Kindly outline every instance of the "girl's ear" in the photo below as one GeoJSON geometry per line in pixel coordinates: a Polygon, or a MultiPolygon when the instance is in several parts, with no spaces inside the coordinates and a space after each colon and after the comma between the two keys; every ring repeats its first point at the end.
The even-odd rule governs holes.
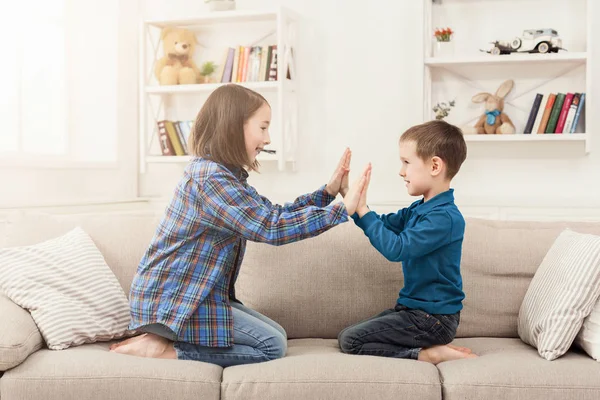
{"type": "Polygon", "coordinates": [[[431,160],[431,173],[433,176],[437,176],[443,172],[445,165],[444,161],[439,157],[438,156],[434,156],[431,160]]]}
{"type": "Polygon", "coordinates": [[[472,102],[477,103],[481,103],[486,101],[489,96],[492,94],[483,92],[484,93],[479,93],[473,96],[472,98],[472,102]]]}

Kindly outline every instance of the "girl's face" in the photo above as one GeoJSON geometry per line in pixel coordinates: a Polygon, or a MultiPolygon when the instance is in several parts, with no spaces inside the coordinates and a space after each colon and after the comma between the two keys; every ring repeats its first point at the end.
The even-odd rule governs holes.
{"type": "Polygon", "coordinates": [[[270,142],[269,127],[271,120],[271,109],[268,104],[264,104],[244,123],[244,133],[245,145],[249,160],[253,164],[258,155],[270,142]]]}

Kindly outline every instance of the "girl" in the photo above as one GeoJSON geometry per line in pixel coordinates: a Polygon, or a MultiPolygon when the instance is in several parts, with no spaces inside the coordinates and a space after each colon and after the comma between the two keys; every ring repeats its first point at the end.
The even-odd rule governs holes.
{"type": "Polygon", "coordinates": [[[261,362],[284,357],[287,345],[286,333],[280,325],[263,315],[242,305],[236,298],[234,287],[244,255],[246,240],[281,245],[315,236],[346,220],[354,213],[366,179],[364,175],[349,189],[347,179],[351,154],[347,148],[329,183],[312,193],[301,196],[291,204],[274,205],[246,182],[248,175],[246,169],[256,171],[258,167],[257,156],[270,142],[268,130],[271,118],[271,107],[260,94],[238,85],[230,84],[219,87],[210,95],[197,116],[190,145],[196,157],[188,165],[148,249],[142,259],[130,290],[131,328],[145,333],[112,346],[110,351],[146,357],[197,360],[227,366],[261,362]],[[329,205],[340,191],[345,194],[343,202],[329,205]]]}

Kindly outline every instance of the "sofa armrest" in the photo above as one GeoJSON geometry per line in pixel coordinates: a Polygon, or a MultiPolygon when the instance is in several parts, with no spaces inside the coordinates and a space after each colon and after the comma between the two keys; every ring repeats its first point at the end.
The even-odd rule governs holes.
{"type": "Polygon", "coordinates": [[[30,313],[14,303],[8,298],[0,293],[0,311],[3,321],[0,325],[0,371],[5,371],[22,363],[28,356],[42,347],[44,343],[43,339],[30,313]]]}

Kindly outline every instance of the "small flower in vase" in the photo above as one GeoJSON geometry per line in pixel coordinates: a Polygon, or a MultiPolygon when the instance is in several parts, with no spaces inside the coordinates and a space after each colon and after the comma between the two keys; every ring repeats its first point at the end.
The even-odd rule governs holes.
{"type": "Polygon", "coordinates": [[[435,30],[434,35],[437,41],[440,42],[450,42],[452,37],[452,35],[454,32],[451,28],[447,27],[448,28],[439,28],[435,30]]]}
{"type": "Polygon", "coordinates": [[[435,30],[434,35],[435,39],[436,39],[434,47],[434,55],[437,57],[449,57],[453,55],[453,47],[452,36],[454,32],[451,28],[447,27],[448,28],[439,28],[435,30]]]}
{"type": "Polygon", "coordinates": [[[451,100],[453,101],[447,102],[437,103],[432,109],[436,114],[435,120],[442,120],[449,115],[451,108],[455,106],[455,100],[451,100]]]}

